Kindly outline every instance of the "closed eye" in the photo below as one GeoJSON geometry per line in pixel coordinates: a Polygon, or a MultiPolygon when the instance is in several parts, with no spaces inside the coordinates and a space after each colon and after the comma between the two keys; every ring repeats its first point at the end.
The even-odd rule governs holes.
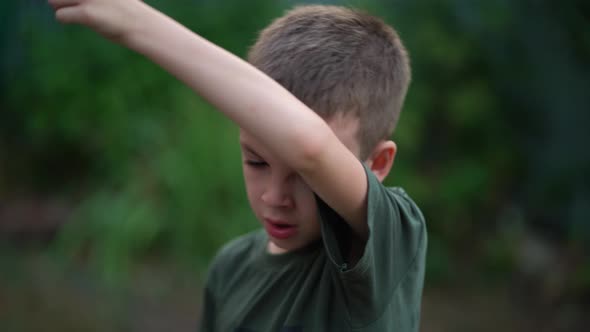
{"type": "Polygon", "coordinates": [[[255,168],[262,168],[268,166],[268,164],[267,163],[263,161],[253,160],[245,160],[245,163],[249,166],[255,168]]]}

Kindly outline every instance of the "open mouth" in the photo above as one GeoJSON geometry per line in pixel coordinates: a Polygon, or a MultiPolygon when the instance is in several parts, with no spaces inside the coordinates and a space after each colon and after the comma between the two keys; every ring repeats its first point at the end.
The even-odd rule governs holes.
{"type": "Polygon", "coordinates": [[[269,219],[264,219],[264,225],[267,232],[270,236],[279,239],[286,239],[291,237],[295,235],[297,231],[297,226],[269,219]]]}

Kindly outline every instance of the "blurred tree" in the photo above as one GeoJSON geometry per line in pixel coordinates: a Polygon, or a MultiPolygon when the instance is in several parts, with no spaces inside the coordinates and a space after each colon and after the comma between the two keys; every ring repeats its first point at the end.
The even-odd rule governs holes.
{"type": "MultiPolygon", "coordinates": [[[[391,1],[376,0],[352,3],[384,17],[398,29],[411,54],[414,77],[399,128],[393,136],[401,149],[388,184],[404,186],[422,207],[428,220],[431,237],[429,276],[448,277],[459,255],[488,260],[506,270],[512,269],[519,235],[523,228],[505,226],[525,221],[529,229],[552,234],[559,243],[587,249],[590,236],[590,192],[587,179],[590,157],[585,142],[589,141],[590,41],[587,3],[563,0],[558,7],[549,1],[391,1]]],[[[154,251],[173,253],[202,267],[222,242],[256,226],[243,193],[235,128],[162,70],[131,52],[100,39],[87,30],[55,24],[48,6],[32,1],[2,3],[2,52],[0,60],[0,199],[23,191],[65,197],[76,210],[68,224],[61,230],[56,245],[68,257],[85,252],[89,261],[113,275],[137,256],[154,251]]],[[[301,1],[202,1],[150,2],[195,31],[235,53],[243,56],[259,31],[285,8],[301,1]]]]}

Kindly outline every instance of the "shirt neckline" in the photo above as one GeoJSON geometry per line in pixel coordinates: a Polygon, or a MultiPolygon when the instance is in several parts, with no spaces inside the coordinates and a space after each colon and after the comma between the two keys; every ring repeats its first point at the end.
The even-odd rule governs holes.
{"type": "Polygon", "coordinates": [[[265,231],[261,230],[259,237],[257,251],[260,263],[264,266],[272,268],[281,268],[304,261],[309,257],[317,253],[322,244],[322,240],[321,238],[301,248],[283,253],[279,254],[273,254],[268,252],[267,247],[269,239],[265,231]]]}

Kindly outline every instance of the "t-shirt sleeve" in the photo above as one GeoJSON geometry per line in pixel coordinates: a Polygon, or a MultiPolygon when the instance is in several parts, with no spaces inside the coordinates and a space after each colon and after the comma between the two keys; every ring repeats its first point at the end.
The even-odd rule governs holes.
{"type": "MultiPolygon", "coordinates": [[[[369,228],[369,235],[361,256],[355,264],[348,262],[352,230],[336,212],[318,198],[318,203],[324,242],[328,255],[342,284],[352,316],[357,315],[356,320],[368,321],[374,319],[391,300],[393,296],[410,272],[422,277],[426,244],[426,232],[423,214],[402,188],[388,188],[382,185],[371,171],[364,165],[368,183],[367,204],[367,221],[369,228]]],[[[417,292],[421,292],[421,281],[419,286],[417,292]]]]}

